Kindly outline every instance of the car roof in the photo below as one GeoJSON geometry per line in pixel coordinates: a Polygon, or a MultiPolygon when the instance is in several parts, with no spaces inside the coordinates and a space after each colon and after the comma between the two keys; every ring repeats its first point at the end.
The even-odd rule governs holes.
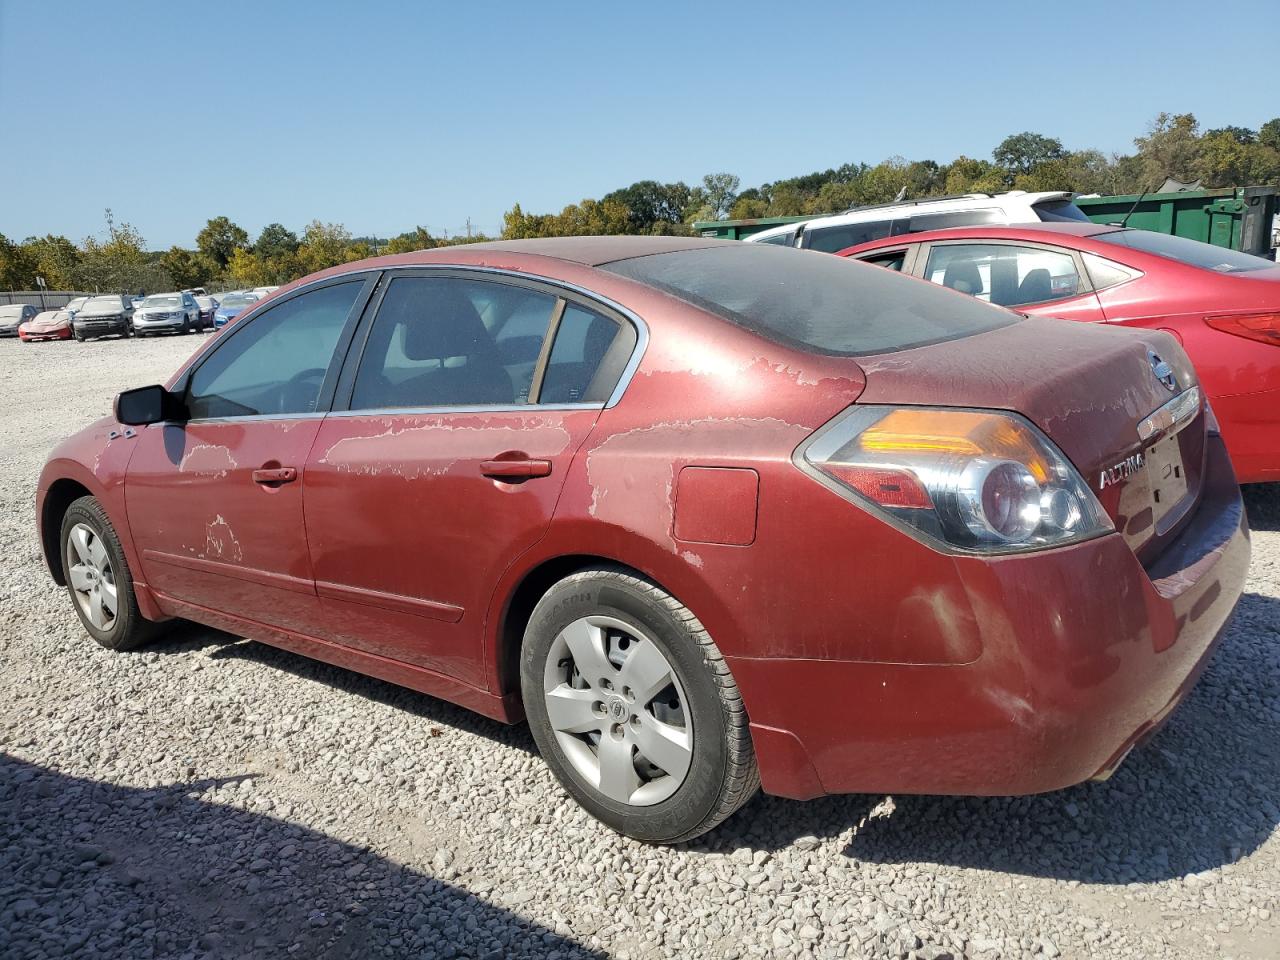
{"type": "Polygon", "coordinates": [[[595,266],[624,259],[723,245],[737,245],[737,241],[721,240],[709,238],[648,236],[619,235],[615,236],[587,236],[484,242],[451,248],[436,248],[435,253],[447,250],[498,250],[550,257],[587,266],[595,266]]]}
{"type": "Polygon", "coordinates": [[[847,251],[861,252],[884,247],[892,247],[935,240],[962,239],[1012,239],[1049,241],[1067,237],[1090,237],[1123,229],[1112,225],[1078,222],[1042,222],[1021,224],[964,226],[895,235],[855,245],[838,252],[838,255],[847,255],[847,251]]]}

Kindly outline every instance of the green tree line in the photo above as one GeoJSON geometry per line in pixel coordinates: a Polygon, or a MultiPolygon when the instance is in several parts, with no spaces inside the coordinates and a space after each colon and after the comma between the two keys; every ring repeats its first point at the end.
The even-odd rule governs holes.
{"type": "MultiPolygon", "coordinates": [[[[1271,119],[1256,129],[1232,126],[1203,130],[1193,114],[1161,114],[1134,141],[1134,153],[1108,155],[1093,149],[1067,150],[1058,138],[1031,132],[1014,133],[997,144],[989,159],[960,156],[948,163],[892,157],[874,166],[860,162],[742,189],[738,177],[730,173],[710,173],[695,185],[647,180],[566,206],[560,213],[527,213],[518,202],[504,214],[502,239],[605,234],[689,234],[693,221],[832,213],[860,205],[889,202],[900,196],[914,198],[972,192],[1067,190],[1080,193],[1125,194],[1156,190],[1168,178],[1218,187],[1280,182],[1280,118],[1271,119]]],[[[87,237],[78,245],[62,236],[29,237],[18,244],[0,234],[0,289],[34,289],[37,275],[52,289],[123,292],[154,291],[216,284],[248,287],[284,283],[324,268],[378,254],[395,253],[493,239],[482,234],[460,237],[437,237],[421,226],[385,241],[351,235],[344,225],[314,220],[297,233],[278,223],[269,224],[254,238],[224,215],[208,220],[191,248],[174,246],[165,251],[148,251],[138,231],[106,210],[104,235],[87,237]]]]}

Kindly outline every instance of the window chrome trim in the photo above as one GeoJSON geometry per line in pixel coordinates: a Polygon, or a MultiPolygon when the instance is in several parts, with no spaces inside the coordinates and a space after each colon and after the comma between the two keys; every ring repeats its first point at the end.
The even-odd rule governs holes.
{"type": "MultiPolygon", "coordinates": [[[[402,271],[461,271],[534,282],[565,290],[591,302],[602,305],[631,323],[636,330],[637,340],[630,359],[625,366],[613,391],[603,405],[603,409],[610,409],[618,404],[634,376],[648,347],[650,335],[647,323],[630,309],[605,296],[571,282],[532,273],[504,268],[454,263],[432,263],[428,264],[404,264],[381,267],[366,266],[351,272],[351,276],[379,270],[385,278],[402,271]]],[[[304,285],[291,293],[303,290],[315,283],[329,282],[349,274],[336,274],[304,285]]],[[[440,409],[461,409],[456,407],[440,409]]],[[[534,407],[540,404],[527,404],[534,407]]]]}
{"type": "Polygon", "coordinates": [[[458,414],[509,413],[522,413],[537,414],[543,412],[557,412],[583,410],[602,410],[603,403],[574,403],[552,404],[524,403],[514,404],[436,406],[393,408],[364,408],[353,410],[330,411],[326,416],[338,418],[365,417],[383,418],[401,416],[433,416],[458,414]]]}
{"type": "Polygon", "coordinates": [[[1201,395],[1199,386],[1192,386],[1147,415],[1137,426],[1138,436],[1143,442],[1166,435],[1198,414],[1201,408],[1201,395]]]}

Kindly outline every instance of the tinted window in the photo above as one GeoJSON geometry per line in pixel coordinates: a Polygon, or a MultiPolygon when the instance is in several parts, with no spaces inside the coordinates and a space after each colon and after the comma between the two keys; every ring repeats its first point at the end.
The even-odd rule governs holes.
{"type": "Polygon", "coordinates": [[[457,278],[405,277],[392,279],[376,315],[358,368],[351,405],[352,409],[408,408],[446,406],[507,405],[527,402],[534,367],[556,300],[547,294],[505,284],[457,278]]]}
{"type": "Polygon", "coordinates": [[[1082,257],[1094,288],[1100,290],[1122,283],[1137,276],[1137,272],[1092,253],[1082,252],[1082,257]]]}
{"type": "Polygon", "coordinates": [[[892,223],[891,219],[812,228],[807,230],[805,244],[808,249],[832,253],[872,240],[890,236],[892,223]]]}
{"type": "Polygon", "coordinates": [[[1129,229],[1095,235],[1094,239],[1156,255],[1188,265],[1223,273],[1246,272],[1274,267],[1276,263],[1259,257],[1185,238],[1143,230],[1129,229]]]}
{"type": "Polygon", "coordinates": [[[544,403],[569,403],[604,400],[614,382],[592,389],[594,380],[619,330],[615,321],[571,303],[566,308],[553,343],[539,399],[544,403]]]}
{"type": "Polygon", "coordinates": [[[892,270],[898,272],[902,271],[905,261],[907,251],[904,249],[878,255],[858,258],[862,262],[892,270]]]}
{"type": "Polygon", "coordinates": [[[924,277],[933,282],[1002,306],[1010,307],[1061,299],[1077,295],[1081,289],[1080,278],[1072,255],[1040,248],[998,244],[949,244],[934,247],[930,253],[924,277]]]}
{"type": "Polygon", "coordinates": [[[363,280],[341,283],[305,293],[269,309],[234,329],[193,373],[188,392],[188,407],[192,418],[313,413],[323,382],[345,322],[362,288],[363,280]]]}
{"type": "Polygon", "coordinates": [[[1016,322],[1016,317],[974,301],[961,300],[900,275],[801,250],[753,244],[736,244],[621,260],[601,267],[667,292],[755,332],[794,346],[828,354],[853,355],[884,352],[972,335],[1016,322]]]}
{"type": "Polygon", "coordinates": [[[1001,210],[985,208],[913,215],[910,219],[908,232],[916,232],[995,223],[1005,223],[1007,219],[1001,210]]]}
{"type": "Polygon", "coordinates": [[[1091,222],[1081,209],[1070,200],[1056,200],[1054,201],[1045,201],[1034,205],[1033,209],[1041,221],[1050,222],[1091,222]]]}
{"type": "Polygon", "coordinates": [[[778,234],[756,241],[760,243],[788,246],[793,244],[795,235],[793,231],[778,234]]]}

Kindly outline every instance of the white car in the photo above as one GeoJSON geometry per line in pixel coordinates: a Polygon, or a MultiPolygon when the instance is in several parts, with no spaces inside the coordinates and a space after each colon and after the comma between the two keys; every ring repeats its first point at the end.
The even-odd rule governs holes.
{"type": "Polygon", "coordinates": [[[251,292],[258,295],[260,298],[264,298],[279,289],[279,285],[267,285],[253,288],[251,292]]]}
{"type": "Polygon", "coordinates": [[[200,308],[193,295],[184,291],[152,295],[147,297],[135,311],[132,320],[133,331],[138,337],[161,332],[187,333],[202,328],[202,322],[200,308]]]}
{"type": "Polygon", "coordinates": [[[856,208],[843,213],[775,227],[744,238],[744,242],[779,244],[834,253],[860,243],[893,235],[971,225],[1070,221],[1091,222],[1074,203],[1071,192],[1041,192],[1011,191],[999,194],[973,193],[960,196],[929,198],[856,208]]]}

